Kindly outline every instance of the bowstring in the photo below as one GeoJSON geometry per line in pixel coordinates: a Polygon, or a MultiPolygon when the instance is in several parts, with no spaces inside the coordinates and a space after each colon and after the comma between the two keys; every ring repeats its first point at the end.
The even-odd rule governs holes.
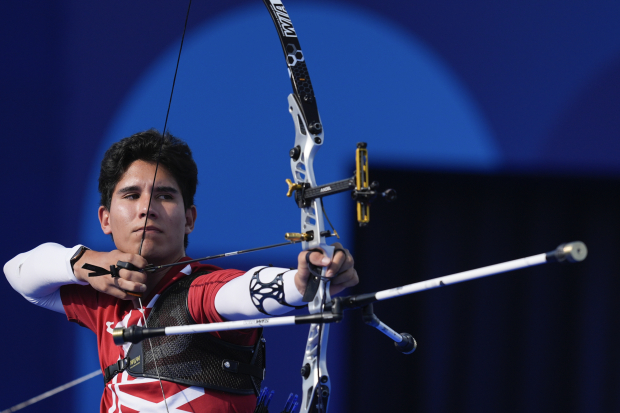
{"type": "Polygon", "coordinates": [[[156,165],[149,202],[147,207],[147,211],[145,219],[145,223],[138,253],[138,255],[141,255],[143,245],[145,238],[148,217],[153,197],[153,190],[155,186],[156,180],[164,139],[166,132],[169,115],[177,76],[179,67],[181,54],[183,46],[192,0],[189,0],[189,3],[179,51],[174,75],[171,90],[170,96],[165,119],[164,127],[162,133],[162,138],[156,160],[156,165]]]}
{"type": "MultiPolygon", "coordinates": [[[[154,192],[157,174],[161,156],[162,149],[165,137],[170,110],[179,67],[182,50],[187,27],[188,20],[191,7],[192,0],[189,1],[183,32],[173,79],[169,101],[166,114],[162,136],[156,161],[155,171],[148,204],[147,208],[142,236],[138,252],[138,255],[142,256],[142,250],[145,237],[149,214],[154,192]]],[[[169,410],[165,394],[156,359],[157,357],[150,338],[148,338],[150,348],[153,355],[153,359],[163,399],[167,413],[169,410]]],[[[145,310],[143,306],[140,296],[138,299],[143,320],[146,328],[148,328],[147,321],[145,314],[145,310]]]]}

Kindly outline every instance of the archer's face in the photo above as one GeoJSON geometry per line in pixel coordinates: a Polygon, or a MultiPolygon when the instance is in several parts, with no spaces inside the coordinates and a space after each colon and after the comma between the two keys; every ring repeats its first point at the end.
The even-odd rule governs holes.
{"type": "MultiPolygon", "coordinates": [[[[149,213],[142,253],[149,263],[158,264],[174,262],[184,256],[184,235],[192,232],[197,211],[193,205],[185,211],[180,189],[176,181],[164,166],[159,165],[149,213]]],[[[117,250],[137,254],[139,250],[155,173],[155,164],[139,160],[131,165],[117,184],[112,195],[110,210],[108,211],[103,207],[99,207],[99,217],[104,234],[112,234],[117,250]]]]}

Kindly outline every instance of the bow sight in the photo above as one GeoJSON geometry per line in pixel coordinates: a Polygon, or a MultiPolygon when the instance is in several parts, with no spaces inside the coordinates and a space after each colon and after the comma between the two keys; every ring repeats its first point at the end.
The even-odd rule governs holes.
{"type": "MultiPolygon", "coordinates": [[[[370,216],[369,211],[370,205],[376,198],[379,194],[388,202],[396,200],[397,196],[396,191],[392,189],[388,189],[383,192],[379,192],[379,183],[375,181],[371,183],[369,179],[368,156],[367,143],[361,142],[357,144],[356,157],[356,169],[353,177],[323,185],[311,187],[309,183],[294,183],[289,179],[285,179],[288,186],[287,196],[290,198],[294,191],[295,196],[294,198],[299,208],[306,208],[310,206],[313,200],[319,198],[343,192],[350,191],[353,200],[357,202],[357,219],[360,226],[364,226],[369,222],[370,216]]],[[[301,148],[299,145],[289,150],[289,155],[293,161],[297,161],[301,154],[301,148]]],[[[314,239],[313,234],[305,234],[306,239],[303,241],[314,239]]],[[[284,238],[291,240],[299,238],[288,234],[284,238]]],[[[296,236],[300,234],[295,233],[296,236]]]]}

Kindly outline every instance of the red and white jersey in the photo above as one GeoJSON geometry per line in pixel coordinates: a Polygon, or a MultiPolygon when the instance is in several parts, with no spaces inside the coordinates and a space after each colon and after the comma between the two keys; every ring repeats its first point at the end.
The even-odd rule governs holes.
{"type": "MultiPolygon", "coordinates": [[[[130,343],[120,346],[115,345],[112,338],[112,329],[144,324],[143,315],[148,318],[151,309],[162,292],[175,281],[198,270],[212,270],[212,273],[199,276],[191,285],[188,297],[188,305],[192,316],[197,323],[210,323],[223,321],[215,309],[214,302],[218,290],[229,281],[245,273],[237,270],[223,270],[214,266],[196,263],[181,264],[177,266],[172,267],[148,296],[143,298],[144,310],[135,308],[132,301],[119,299],[96,291],[92,287],[72,284],[61,287],[61,298],[68,319],[95,332],[97,336],[100,366],[102,370],[126,356],[130,343]]],[[[239,395],[192,386],[188,386],[161,381],[169,413],[176,412],[242,413],[253,412],[256,402],[255,395],[239,395]]],[[[105,387],[101,402],[101,413],[166,412],[159,379],[135,378],[124,372],[115,376],[105,387]]],[[[258,337],[258,330],[212,332],[217,337],[232,343],[246,346],[255,344],[258,337]]],[[[180,261],[190,260],[185,258],[180,261]]]]}

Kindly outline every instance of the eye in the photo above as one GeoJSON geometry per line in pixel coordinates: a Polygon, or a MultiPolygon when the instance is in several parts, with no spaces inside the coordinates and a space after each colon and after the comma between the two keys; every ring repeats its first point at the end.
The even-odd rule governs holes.
{"type": "Polygon", "coordinates": [[[170,194],[166,193],[162,194],[157,195],[157,199],[166,200],[170,200],[174,199],[174,196],[170,194]]]}
{"type": "Polygon", "coordinates": [[[123,199],[134,200],[139,199],[140,195],[137,193],[128,193],[123,196],[123,199]]]}

